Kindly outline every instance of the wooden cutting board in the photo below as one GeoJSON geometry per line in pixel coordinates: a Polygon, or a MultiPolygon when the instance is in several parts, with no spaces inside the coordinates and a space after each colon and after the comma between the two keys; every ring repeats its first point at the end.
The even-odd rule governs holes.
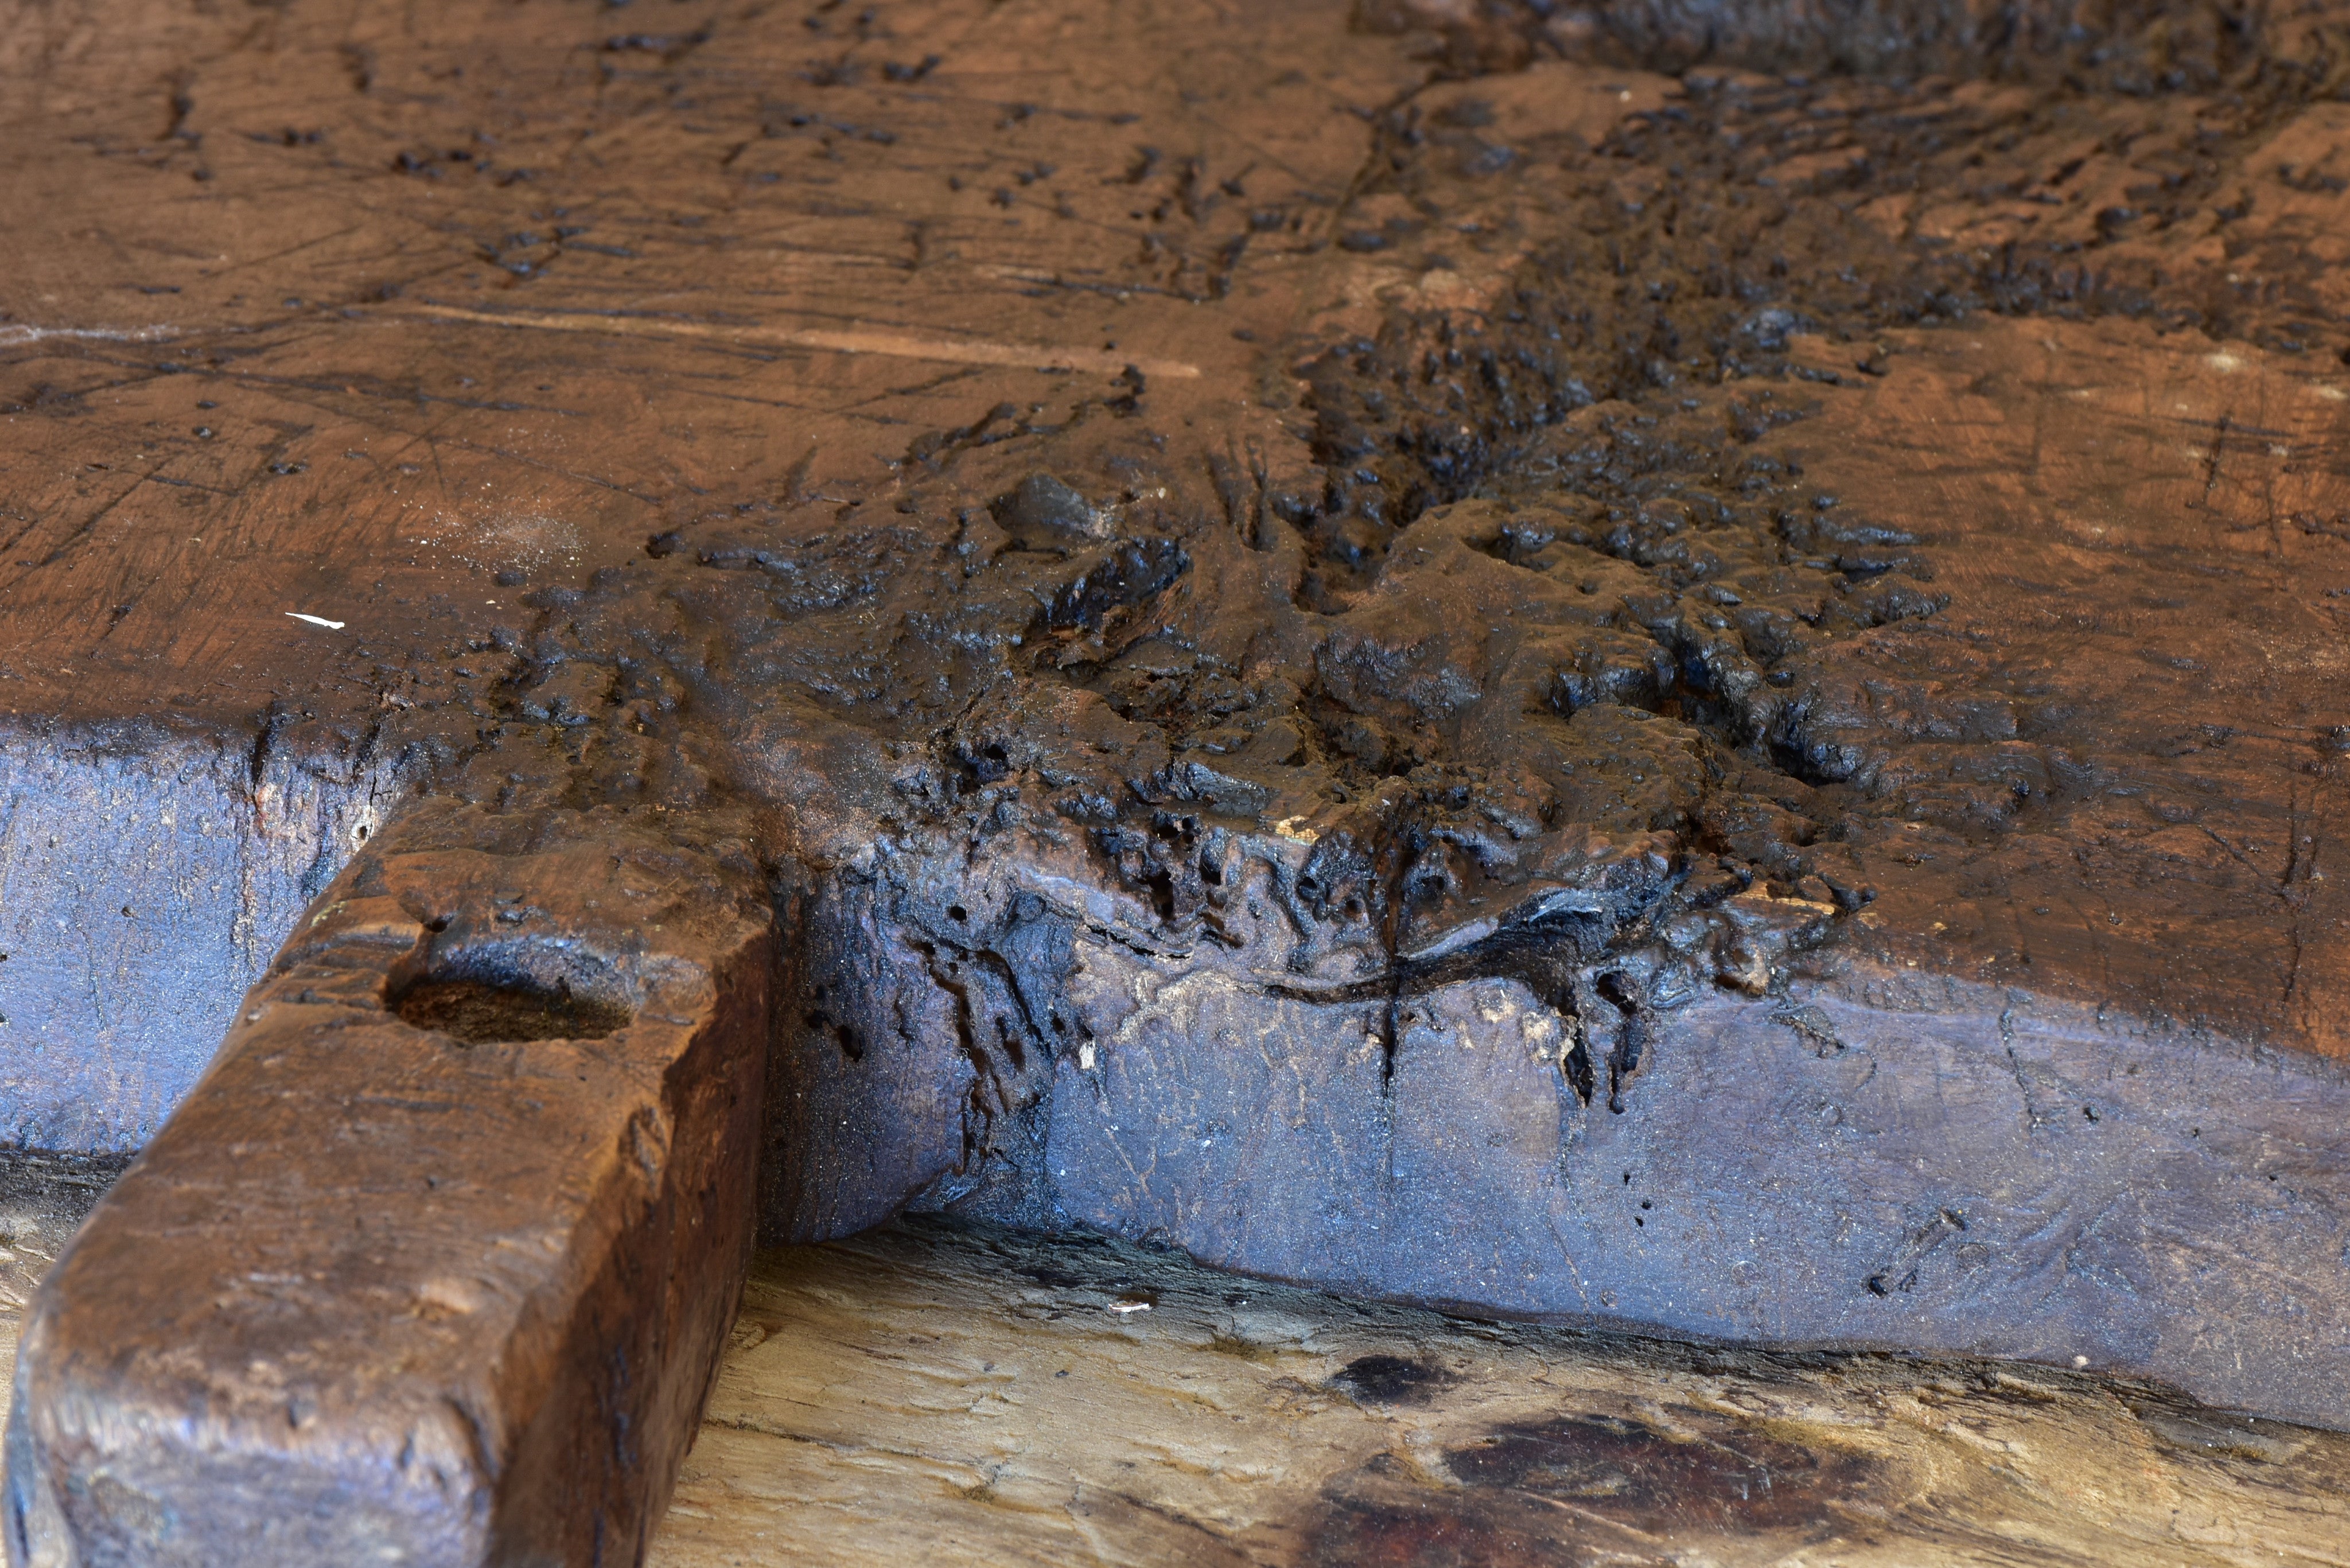
{"type": "Polygon", "coordinates": [[[642,1550],[699,1409],[752,1240],[846,1236],[908,1208],[1147,1239],[1242,1272],[1495,1314],[1734,1341],[1988,1355],[2156,1378],[2218,1405],[2339,1427],[2345,1334],[2343,692],[2345,128],[2317,40],[2271,28],[2138,81],[2151,33],[2079,62],[2024,52],[1915,81],[1693,67],[1638,26],[1305,5],[1267,17],[1184,1],[1095,13],[937,2],[864,10],[26,11],[6,32],[8,226],[0,295],[0,669],[5,1128],[33,1147],[144,1154],[49,1280],[26,1333],[11,1452],[18,1543],[202,1563],[263,1531],[276,1561],[587,1559],[642,1550]]]}

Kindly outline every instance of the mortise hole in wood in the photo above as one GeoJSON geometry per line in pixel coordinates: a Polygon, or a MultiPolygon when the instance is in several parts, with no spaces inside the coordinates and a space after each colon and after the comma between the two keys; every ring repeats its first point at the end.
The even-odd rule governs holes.
{"type": "Polygon", "coordinates": [[[632,1015],[628,1008],[610,1002],[575,994],[565,981],[549,989],[526,981],[501,983],[474,977],[424,978],[406,986],[390,1002],[400,1019],[419,1029],[447,1034],[468,1045],[564,1039],[602,1039],[628,1024],[632,1015]]]}

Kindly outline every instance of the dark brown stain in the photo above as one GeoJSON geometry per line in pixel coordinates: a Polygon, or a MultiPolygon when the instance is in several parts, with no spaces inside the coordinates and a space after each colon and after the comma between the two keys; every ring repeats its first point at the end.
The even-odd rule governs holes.
{"type": "Polygon", "coordinates": [[[506,984],[470,978],[426,979],[404,989],[392,1006],[400,1018],[416,1028],[442,1033],[469,1044],[564,1039],[603,1039],[627,1025],[629,1009],[613,1002],[574,994],[566,984],[545,990],[525,982],[506,984]]]}
{"type": "Polygon", "coordinates": [[[1828,1447],[1801,1447],[1702,1412],[1678,1412],[1671,1430],[1631,1417],[1578,1413],[1495,1427],[1481,1439],[1445,1450],[1445,1464],[1458,1486],[1434,1486],[1387,1455],[1331,1483],[1310,1531],[1310,1563],[1438,1568],[1575,1563],[1602,1551],[1615,1563],[1693,1538],[1715,1542],[1765,1536],[1815,1540],[1836,1525],[1839,1502],[1866,1492],[1877,1472],[1874,1462],[1828,1447]]]}
{"type": "Polygon", "coordinates": [[[1365,1403],[1409,1405],[1425,1404],[1436,1390],[1451,1380],[1447,1373],[1431,1364],[1389,1354],[1376,1354],[1355,1358],[1335,1376],[1332,1383],[1350,1397],[1365,1403]]]}
{"type": "Polygon", "coordinates": [[[1850,1489],[1866,1473],[1866,1462],[1766,1438],[1742,1428],[1715,1426],[1699,1434],[1668,1432],[1631,1418],[1580,1415],[1551,1422],[1498,1428],[1485,1442],[1448,1451],[1451,1469],[1471,1488],[1497,1488],[1573,1501],[1654,1534],[1681,1530],[1778,1530],[1813,1526],[1832,1518],[1828,1501],[1850,1489]]]}

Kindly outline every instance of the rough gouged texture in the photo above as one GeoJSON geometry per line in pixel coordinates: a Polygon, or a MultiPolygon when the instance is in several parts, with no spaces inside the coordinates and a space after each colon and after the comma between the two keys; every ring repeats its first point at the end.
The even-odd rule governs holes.
{"type": "MultiPolygon", "coordinates": [[[[259,33],[206,10],[78,0],[0,8],[0,1134],[52,1147],[134,1148],[201,1073],[234,1005],[298,910],[403,795],[501,746],[489,787],[526,794],[618,740],[623,774],[583,787],[617,804],[691,805],[711,764],[677,746],[681,701],[723,711],[745,684],[778,681],[776,707],[865,699],[877,669],[933,723],[969,700],[1061,570],[1050,555],[986,586],[1014,597],[973,622],[947,602],[900,659],[865,598],[947,539],[955,502],[899,513],[889,474],[1036,441],[1069,421],[1146,442],[1139,383],[1191,391],[1165,420],[1281,447],[1276,416],[1233,403],[1267,343],[1290,334],[1305,235],[1339,203],[1368,146],[1362,119],[1425,74],[1390,41],[1349,35],[1340,4],[1254,17],[1176,4],[1095,16],[962,3],[837,17],[670,13],[678,33],[631,34],[592,7],[298,5],[269,12],[259,33]],[[836,526],[841,507],[870,509],[808,558],[806,591],[773,605],[727,606],[765,571],[705,572],[696,532],[723,518],[836,526]],[[629,652],[607,645],[549,684],[549,601],[589,581],[657,593],[623,616],[629,652]],[[755,649],[779,618],[805,624],[829,670],[779,670],[755,649]],[[714,617],[753,635],[696,673],[678,617],[714,617]],[[623,694],[590,670],[619,653],[651,683],[623,694]],[[128,1017],[111,998],[161,991],[180,1004],[128,1017]],[[886,635],[874,648],[833,624],[843,615],[886,635]]],[[[841,779],[852,836],[870,836],[863,790],[841,779]]]]}
{"type": "Polygon", "coordinates": [[[567,812],[518,813],[486,822],[469,808],[436,802],[411,812],[332,886],[255,989],[208,1075],[46,1278],[25,1331],[9,1436],[7,1532],[12,1563],[101,1565],[583,1563],[639,1558],[698,1417],[748,1258],[771,947],[763,892],[740,849],[567,812]]]}
{"type": "Polygon", "coordinates": [[[797,962],[778,975],[759,1193],[771,1238],[823,1240],[914,1210],[1159,1239],[1234,1269],[1485,1311],[1750,1341],[1941,1349],[2163,1377],[2211,1402],[2350,1428],[2350,981],[2343,363],[2350,207],[2338,10],[2023,9],[1998,39],[1969,5],[1864,8],[1937,76],[1763,75],[1679,50],[1685,20],[1758,62],[1818,64],[1825,25],[1808,5],[1612,8],[1597,18],[1528,5],[913,1],[791,12],[685,1],[657,24],[587,6],[288,5],[257,14],[64,0],[13,14],[0,281],[7,528],[0,580],[13,866],[40,909],[0,982],[44,1033],[2,1039],[26,1126],[129,1143],[213,1048],[212,1020],[109,1036],[104,1002],[179,939],[221,974],[403,797],[458,802],[483,830],[565,812],[630,837],[732,824],[797,962]],[[45,870],[171,799],[187,746],[213,758],[200,789],[249,805],[228,837],[125,861],[174,930],[132,950],[86,929],[113,884],[45,870]],[[50,1042],[114,1045],[110,1075],[50,1042]]]}

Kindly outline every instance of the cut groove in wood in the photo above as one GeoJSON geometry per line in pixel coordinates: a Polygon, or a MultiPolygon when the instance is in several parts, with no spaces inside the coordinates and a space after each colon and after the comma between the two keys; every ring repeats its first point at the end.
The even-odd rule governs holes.
{"type": "Polygon", "coordinates": [[[1201,375],[1197,365],[1152,358],[1139,358],[1068,348],[916,337],[870,327],[794,328],[614,314],[586,317],[504,315],[419,304],[387,313],[394,316],[529,329],[707,340],[746,347],[796,348],[968,364],[1019,367],[1043,370],[1079,370],[1115,376],[1131,366],[1149,376],[1192,379],[1201,375]]]}

